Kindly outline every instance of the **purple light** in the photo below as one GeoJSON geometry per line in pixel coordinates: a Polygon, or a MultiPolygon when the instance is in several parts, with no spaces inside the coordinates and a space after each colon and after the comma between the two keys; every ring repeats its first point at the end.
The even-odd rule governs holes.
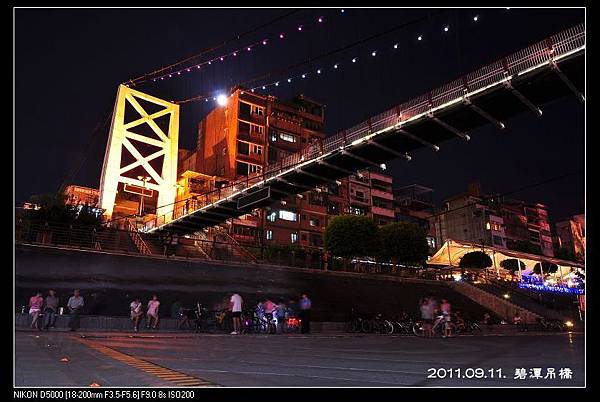
{"type": "Polygon", "coordinates": [[[170,73],[169,75],[170,79],[172,76],[170,73]]]}
{"type": "Polygon", "coordinates": [[[301,25],[299,26],[298,27],[298,31],[302,31],[303,26],[301,25]]]}
{"type": "Polygon", "coordinates": [[[211,61],[208,61],[208,64],[211,65],[211,61]]]}
{"type": "Polygon", "coordinates": [[[321,23],[322,23],[324,19],[322,16],[318,18],[318,22],[321,23]]]}
{"type": "Polygon", "coordinates": [[[282,39],[284,38],[284,34],[282,33],[280,33],[279,38],[282,39]]]}
{"type": "Polygon", "coordinates": [[[187,72],[190,72],[190,68],[187,68],[187,72]]]}
{"type": "Polygon", "coordinates": [[[182,75],[181,74],[180,70],[179,72],[177,72],[178,75],[182,75]]]}
{"type": "Polygon", "coordinates": [[[202,67],[199,65],[197,65],[196,68],[199,69],[202,67]]]}
{"type": "MultiPolygon", "coordinates": [[[[267,45],[267,39],[264,39],[262,42],[263,45],[267,45]]],[[[280,36],[281,38],[281,35],[280,36]]]]}
{"type": "Polygon", "coordinates": [[[250,51],[251,51],[251,47],[248,47],[247,50],[250,51]]]}
{"type": "Polygon", "coordinates": [[[233,52],[233,56],[237,56],[237,52],[233,52]]]}
{"type": "Polygon", "coordinates": [[[220,60],[223,61],[224,59],[224,57],[221,57],[220,60]]]}
{"type": "Polygon", "coordinates": [[[162,80],[164,80],[164,77],[159,78],[162,80]]]}

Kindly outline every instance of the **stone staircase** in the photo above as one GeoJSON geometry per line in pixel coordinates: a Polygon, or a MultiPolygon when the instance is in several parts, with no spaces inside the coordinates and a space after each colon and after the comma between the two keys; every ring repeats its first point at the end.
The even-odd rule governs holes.
{"type": "Polygon", "coordinates": [[[482,306],[496,314],[497,316],[502,317],[509,322],[512,322],[512,319],[517,311],[518,311],[524,322],[528,324],[535,324],[542,316],[523,307],[515,304],[466,282],[449,282],[448,286],[482,306]]]}

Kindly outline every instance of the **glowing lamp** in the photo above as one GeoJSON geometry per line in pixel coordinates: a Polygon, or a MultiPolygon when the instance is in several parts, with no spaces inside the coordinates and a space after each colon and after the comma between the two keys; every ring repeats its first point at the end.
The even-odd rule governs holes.
{"type": "Polygon", "coordinates": [[[223,94],[219,94],[221,95],[218,95],[216,100],[218,105],[222,107],[227,105],[227,96],[223,94]]]}

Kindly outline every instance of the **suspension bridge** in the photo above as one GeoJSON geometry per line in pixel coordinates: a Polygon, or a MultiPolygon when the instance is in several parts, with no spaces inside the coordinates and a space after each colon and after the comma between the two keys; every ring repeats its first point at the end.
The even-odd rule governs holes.
{"type": "Polygon", "coordinates": [[[268,206],[288,196],[310,191],[371,166],[377,166],[397,158],[410,161],[415,151],[425,149],[438,153],[445,141],[456,139],[468,143],[472,131],[481,126],[492,124],[499,130],[504,130],[509,119],[523,113],[529,113],[540,118],[543,114],[543,105],[566,96],[572,96],[584,103],[585,69],[585,24],[579,24],[523,49],[409,101],[396,106],[357,125],[327,138],[321,143],[310,144],[301,151],[265,168],[261,174],[254,174],[223,188],[216,189],[198,197],[192,210],[184,199],[170,205],[168,211],[147,222],[142,230],[146,232],[188,234],[222,223],[228,219],[246,214],[257,208],[268,206]]]}

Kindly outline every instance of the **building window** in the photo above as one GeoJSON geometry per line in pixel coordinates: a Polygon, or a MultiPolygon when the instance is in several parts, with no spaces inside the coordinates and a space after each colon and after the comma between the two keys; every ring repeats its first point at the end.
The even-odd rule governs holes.
{"type": "Polygon", "coordinates": [[[295,212],[284,210],[280,210],[278,215],[279,219],[285,220],[288,221],[296,221],[298,220],[298,216],[295,212]]]}
{"type": "Polygon", "coordinates": [[[259,145],[253,145],[253,153],[257,155],[262,155],[262,153],[263,147],[259,145]]]}
{"type": "Polygon", "coordinates": [[[493,239],[493,243],[496,245],[503,246],[504,242],[503,243],[503,238],[499,236],[495,236],[494,234],[493,239]]]}
{"type": "Polygon", "coordinates": [[[434,249],[436,248],[435,243],[435,238],[427,236],[429,237],[425,238],[427,239],[428,246],[430,249],[434,249]]]}
{"type": "Polygon", "coordinates": [[[249,135],[250,131],[250,124],[246,122],[240,121],[239,124],[238,129],[238,133],[241,135],[249,135]]]}
{"type": "Polygon", "coordinates": [[[237,161],[236,166],[236,174],[238,175],[247,176],[248,174],[248,164],[243,162],[237,161]]]}
{"type": "Polygon", "coordinates": [[[261,107],[254,105],[252,105],[251,109],[253,114],[260,115],[258,116],[263,116],[264,114],[264,109],[261,107]]]}
{"type": "Polygon", "coordinates": [[[250,150],[249,143],[243,142],[238,140],[237,142],[237,146],[238,154],[244,155],[248,155],[250,154],[250,150]]]}
{"type": "Polygon", "coordinates": [[[297,141],[297,140],[296,136],[284,133],[279,133],[279,137],[281,140],[293,143],[296,143],[297,141]]]}
{"type": "Polygon", "coordinates": [[[290,236],[291,240],[291,243],[296,243],[298,240],[298,234],[296,232],[292,232],[290,236]]]}
{"type": "Polygon", "coordinates": [[[266,233],[266,239],[268,240],[272,240],[273,238],[273,234],[272,230],[267,230],[266,233]]]}
{"type": "Polygon", "coordinates": [[[250,114],[251,110],[251,105],[243,102],[240,102],[239,105],[239,112],[240,116],[247,116],[250,114]]]}
{"type": "Polygon", "coordinates": [[[268,158],[269,162],[273,162],[277,161],[277,150],[273,148],[269,147],[268,150],[268,158]]]}
{"type": "Polygon", "coordinates": [[[271,211],[266,217],[267,220],[271,222],[275,222],[277,217],[277,213],[275,211],[271,211]]]}
{"type": "Polygon", "coordinates": [[[318,227],[320,223],[319,220],[319,219],[312,217],[311,218],[309,221],[309,225],[314,227],[318,227]]]}
{"type": "Polygon", "coordinates": [[[339,203],[333,202],[329,202],[327,210],[328,214],[333,215],[338,215],[340,212],[340,207],[339,203]]]}
{"type": "Polygon", "coordinates": [[[307,241],[307,235],[306,233],[302,233],[301,236],[301,240],[303,241],[307,241]]]}
{"type": "Polygon", "coordinates": [[[262,134],[264,133],[264,128],[263,126],[255,125],[251,125],[251,129],[253,133],[262,134]]]}

